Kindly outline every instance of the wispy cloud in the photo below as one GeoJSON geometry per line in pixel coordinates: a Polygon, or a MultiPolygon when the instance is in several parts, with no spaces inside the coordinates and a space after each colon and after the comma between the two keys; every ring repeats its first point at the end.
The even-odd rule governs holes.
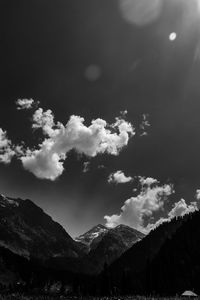
{"type": "Polygon", "coordinates": [[[143,114],[142,117],[142,121],[139,127],[140,127],[140,136],[146,136],[148,133],[148,129],[150,126],[149,118],[149,114],[143,114]]]}

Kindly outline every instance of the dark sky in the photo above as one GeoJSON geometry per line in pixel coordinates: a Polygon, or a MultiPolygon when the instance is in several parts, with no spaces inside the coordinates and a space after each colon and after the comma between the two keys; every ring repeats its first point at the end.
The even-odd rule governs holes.
{"type": "Polygon", "coordinates": [[[196,189],[200,187],[200,65],[198,56],[200,36],[200,14],[197,10],[197,1],[189,1],[190,5],[183,0],[164,1],[158,18],[141,27],[124,20],[117,0],[20,0],[16,1],[0,0],[0,70],[1,76],[0,101],[0,127],[5,130],[12,141],[19,144],[22,139],[30,146],[35,145],[38,137],[31,130],[31,111],[17,111],[15,101],[20,98],[33,99],[40,102],[40,106],[53,111],[56,119],[66,124],[72,114],[85,117],[86,124],[90,124],[92,119],[101,118],[112,124],[121,111],[128,110],[127,118],[136,128],[136,134],[118,156],[100,155],[90,160],[90,170],[83,174],[83,163],[88,161],[88,157],[77,155],[74,151],[70,152],[66,161],[64,173],[55,181],[42,180],[25,170],[15,157],[10,165],[0,164],[0,192],[14,197],[30,198],[64,226],[71,235],[76,236],[98,223],[104,223],[103,216],[119,213],[124,201],[132,196],[134,183],[114,185],[107,182],[108,175],[120,169],[130,176],[143,176],[157,178],[161,183],[174,183],[176,201],[183,198],[188,202],[193,201],[196,189]],[[142,114],[148,114],[150,125],[147,129],[147,136],[140,136],[139,125],[142,121],[142,114]],[[98,77],[90,78],[91,66],[95,66],[98,77]],[[169,41],[169,34],[176,31],[177,36],[174,41],[169,41]],[[102,164],[106,168],[97,168],[102,164]]]}

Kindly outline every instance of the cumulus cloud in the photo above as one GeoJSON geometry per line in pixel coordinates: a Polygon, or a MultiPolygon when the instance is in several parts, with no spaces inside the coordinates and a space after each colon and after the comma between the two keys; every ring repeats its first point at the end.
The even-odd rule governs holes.
{"type": "Polygon", "coordinates": [[[111,183],[117,183],[115,184],[123,183],[127,183],[131,181],[132,181],[132,177],[129,176],[128,178],[122,171],[117,171],[114,173],[110,174],[110,176],[108,178],[108,182],[111,183]]]}
{"type": "Polygon", "coordinates": [[[167,197],[173,193],[173,188],[170,184],[158,185],[158,181],[145,178],[142,177],[143,182],[147,182],[148,184],[141,183],[141,190],[137,197],[131,197],[130,199],[126,200],[124,204],[121,209],[121,213],[110,216],[105,216],[106,224],[109,227],[114,227],[120,224],[124,224],[135,228],[142,231],[145,231],[144,222],[145,217],[149,217],[155,212],[163,208],[164,202],[167,198],[167,197]]]}
{"type": "MultiPolygon", "coordinates": [[[[135,228],[145,233],[147,233],[160,225],[165,222],[169,222],[174,218],[186,215],[195,211],[199,209],[199,203],[196,201],[194,201],[189,204],[183,199],[175,203],[172,208],[168,213],[166,217],[162,217],[155,222],[151,223],[144,224],[144,218],[150,218],[153,214],[153,213],[163,209],[165,201],[174,191],[173,186],[168,184],[160,185],[159,181],[151,177],[144,177],[140,176],[136,178],[139,180],[140,188],[141,188],[140,192],[137,196],[129,198],[124,204],[121,208],[121,213],[109,216],[105,216],[106,224],[109,227],[114,227],[120,224],[124,224],[135,228]]],[[[196,195],[198,201],[200,198],[200,190],[197,190],[196,195]]],[[[134,188],[134,192],[138,191],[134,188]]]]}
{"type": "MultiPolygon", "coordinates": [[[[6,132],[1,129],[0,134],[0,162],[9,163],[14,155],[21,161],[24,168],[32,173],[37,177],[43,179],[55,180],[64,172],[64,163],[67,158],[68,153],[73,149],[78,154],[87,156],[89,159],[100,154],[118,155],[123,148],[127,146],[131,137],[135,135],[135,130],[132,125],[121,117],[120,118],[116,118],[114,124],[109,124],[104,120],[99,118],[92,121],[90,125],[85,125],[85,121],[83,117],[72,115],[65,126],[62,122],[55,122],[54,114],[50,109],[46,110],[37,107],[39,102],[36,102],[32,99],[18,99],[16,102],[18,110],[35,108],[32,118],[32,127],[34,131],[40,129],[42,134],[42,140],[39,144],[32,148],[30,148],[22,142],[20,145],[14,145],[7,137],[6,132]]],[[[84,168],[84,173],[88,169],[89,165],[85,163],[84,168]]]]}
{"type": "Polygon", "coordinates": [[[172,218],[185,215],[186,214],[193,212],[198,209],[197,204],[196,202],[192,202],[189,204],[186,203],[184,199],[181,199],[179,202],[175,203],[174,207],[172,209],[169,213],[168,215],[170,219],[171,218],[172,218]]]}
{"type": "Polygon", "coordinates": [[[41,128],[45,137],[42,143],[38,145],[37,149],[32,150],[28,149],[21,159],[24,168],[31,172],[39,178],[54,180],[62,174],[64,170],[64,166],[63,165],[69,151],[74,150],[79,154],[83,154],[89,157],[95,157],[96,155],[106,153],[112,155],[118,155],[123,148],[128,144],[130,137],[135,134],[133,126],[123,119],[117,118],[114,124],[108,124],[105,120],[99,119],[93,120],[90,126],[86,126],[84,123],[85,119],[78,116],[72,115],[66,125],[59,122],[55,123],[53,114],[51,110],[44,111],[42,108],[38,108],[33,115],[33,122],[32,127],[35,129],[41,128]]]}
{"type": "Polygon", "coordinates": [[[199,200],[200,200],[200,189],[197,189],[196,192],[196,199],[199,200]]]}
{"type": "Polygon", "coordinates": [[[189,203],[188,205],[184,199],[179,200],[181,201],[176,202],[172,208],[168,213],[167,217],[165,218],[160,218],[156,223],[152,224],[148,224],[146,230],[149,231],[157,227],[163,223],[165,222],[169,222],[174,218],[180,217],[198,210],[198,204],[196,201],[189,203]]]}
{"type": "Polygon", "coordinates": [[[64,169],[63,165],[63,161],[65,157],[62,158],[58,153],[51,151],[51,145],[47,145],[49,144],[44,142],[39,150],[30,151],[32,150],[27,150],[26,155],[21,157],[21,160],[23,165],[25,169],[31,172],[37,177],[43,179],[55,180],[58,177],[63,173],[64,169]]]}
{"type": "Polygon", "coordinates": [[[17,109],[18,110],[31,109],[33,107],[34,101],[33,99],[19,99],[16,101],[17,109]]]}
{"type": "Polygon", "coordinates": [[[145,177],[139,176],[139,181],[142,187],[146,187],[145,186],[149,187],[155,184],[158,184],[159,182],[158,180],[151,177],[145,177]]]}
{"type": "Polygon", "coordinates": [[[7,138],[7,132],[0,128],[0,162],[7,164],[11,162],[12,158],[15,154],[14,147],[12,144],[11,140],[7,138]]]}
{"type": "Polygon", "coordinates": [[[51,110],[49,109],[46,111],[45,112],[42,108],[38,108],[33,115],[33,122],[32,127],[33,129],[37,129],[41,128],[43,131],[44,135],[46,135],[50,137],[54,136],[59,133],[59,129],[62,127],[61,123],[59,123],[55,124],[54,120],[54,116],[51,110]]]}

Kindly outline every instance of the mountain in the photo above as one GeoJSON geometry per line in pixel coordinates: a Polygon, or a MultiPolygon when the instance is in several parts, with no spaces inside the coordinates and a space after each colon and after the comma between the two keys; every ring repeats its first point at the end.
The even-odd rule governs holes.
{"type": "Polygon", "coordinates": [[[41,280],[43,277],[43,281],[50,276],[50,271],[45,269],[45,268],[36,261],[35,261],[31,259],[27,260],[27,259],[21,256],[14,253],[8,249],[4,248],[5,247],[0,247],[0,285],[12,287],[20,285],[28,284],[32,283],[32,284],[37,280],[41,280]]]}
{"type": "MultiPolygon", "coordinates": [[[[190,240],[191,248],[195,241],[196,233],[193,228],[193,234],[190,235],[195,239],[187,239],[190,231],[192,230],[191,221],[193,216],[187,215],[183,217],[175,218],[169,222],[165,222],[153,230],[144,238],[140,242],[135,244],[111,264],[103,275],[104,276],[108,276],[112,287],[117,287],[123,293],[139,293],[152,292],[154,291],[152,282],[154,282],[154,286],[159,285],[156,281],[160,282],[160,278],[162,278],[163,271],[167,268],[171,268],[171,272],[173,273],[175,260],[170,258],[173,254],[177,245],[177,237],[182,231],[182,240],[178,243],[179,253],[176,252],[178,258],[178,255],[182,256],[183,251],[182,250],[190,240]],[[166,244],[170,244],[172,246],[166,248],[166,244]],[[169,252],[170,247],[173,249],[169,252]],[[155,271],[159,269],[159,272],[155,271]]],[[[167,280],[167,275],[163,281],[162,280],[163,287],[166,285],[165,280],[167,280]]],[[[200,228],[200,214],[199,212],[198,225],[200,228]]],[[[198,250],[200,253],[200,242],[199,240],[198,250]]],[[[179,274],[181,276],[185,276],[187,275],[179,274]]],[[[183,289],[187,287],[182,286],[183,289]]],[[[168,275],[171,274],[167,272],[168,275]]],[[[185,253],[187,253],[186,249],[185,253]]]]}
{"type": "Polygon", "coordinates": [[[109,229],[98,244],[95,249],[92,249],[88,255],[89,259],[92,263],[96,273],[100,273],[104,269],[105,265],[109,265],[118,258],[126,251],[132,246],[136,243],[142,240],[146,236],[138,231],[134,229],[124,225],[120,225],[112,229],[109,229]]]}
{"type": "Polygon", "coordinates": [[[32,258],[36,258],[42,260],[46,260],[51,257],[67,257],[72,258],[79,257],[82,253],[76,242],[70,237],[61,225],[56,222],[40,208],[31,201],[29,200],[13,199],[0,194],[0,246],[8,249],[17,254],[29,259],[32,258]]]}
{"type": "Polygon", "coordinates": [[[13,253],[30,260],[36,259],[43,263],[47,268],[51,268],[59,270],[72,271],[75,273],[94,274],[100,273],[103,269],[105,263],[110,264],[137,241],[141,240],[145,235],[127,226],[120,225],[113,229],[110,229],[100,224],[94,227],[84,234],[73,240],[60,224],[56,222],[39,207],[30,200],[14,199],[0,194],[0,247],[10,250],[13,253]]]}
{"type": "Polygon", "coordinates": [[[199,294],[200,290],[199,280],[200,276],[200,211],[197,211],[192,214],[188,215],[181,227],[169,238],[167,238],[157,254],[147,267],[146,272],[146,287],[147,291],[154,290],[158,293],[171,295],[177,293],[182,293],[185,289],[192,290],[199,294]]]}
{"type": "Polygon", "coordinates": [[[109,230],[108,228],[101,224],[98,224],[91,229],[85,233],[76,238],[75,237],[75,241],[79,243],[83,246],[84,244],[87,253],[96,248],[96,247],[103,237],[109,230]]]}
{"type": "Polygon", "coordinates": [[[79,246],[85,253],[84,257],[73,259],[63,258],[61,257],[51,258],[48,263],[48,266],[53,266],[53,268],[61,270],[62,269],[73,270],[73,272],[85,274],[96,275],[103,271],[105,265],[110,265],[114,260],[118,258],[128,249],[134,244],[144,238],[144,234],[134,229],[124,225],[120,225],[112,229],[100,224],[98,224],[88,231],[75,239],[79,246]]]}
{"type": "Polygon", "coordinates": [[[84,244],[88,248],[87,254],[84,259],[84,262],[88,261],[87,266],[87,272],[95,274],[100,273],[103,269],[105,264],[110,264],[134,244],[144,238],[144,234],[128,226],[124,225],[119,225],[114,228],[108,228],[100,224],[97,225],[90,230],[76,239],[79,243],[84,244]]]}

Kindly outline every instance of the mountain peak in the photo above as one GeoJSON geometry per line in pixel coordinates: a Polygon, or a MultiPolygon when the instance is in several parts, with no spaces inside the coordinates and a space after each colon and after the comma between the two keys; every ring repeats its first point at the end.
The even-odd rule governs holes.
{"type": "Polygon", "coordinates": [[[79,256],[80,250],[79,248],[62,226],[56,222],[38,206],[35,203],[28,199],[24,200],[18,198],[14,199],[1,194],[0,197],[0,232],[2,233],[0,239],[0,245],[9,249],[13,252],[22,255],[25,253],[27,258],[32,256],[41,259],[46,259],[49,257],[65,256],[63,257],[75,257],[79,256]]]}
{"type": "Polygon", "coordinates": [[[103,225],[101,224],[97,224],[99,225],[96,225],[91,229],[85,233],[76,238],[75,237],[75,241],[79,242],[88,246],[89,248],[93,241],[94,240],[101,238],[104,234],[108,232],[109,229],[103,225]]]}
{"type": "Polygon", "coordinates": [[[4,196],[6,195],[0,194],[0,207],[7,207],[11,206],[14,207],[18,207],[19,205],[19,201],[16,199],[15,199],[8,197],[4,196]]]}
{"type": "Polygon", "coordinates": [[[107,227],[101,224],[99,224],[95,226],[90,230],[99,229],[101,230],[102,228],[103,230],[107,229],[107,227]]]}

